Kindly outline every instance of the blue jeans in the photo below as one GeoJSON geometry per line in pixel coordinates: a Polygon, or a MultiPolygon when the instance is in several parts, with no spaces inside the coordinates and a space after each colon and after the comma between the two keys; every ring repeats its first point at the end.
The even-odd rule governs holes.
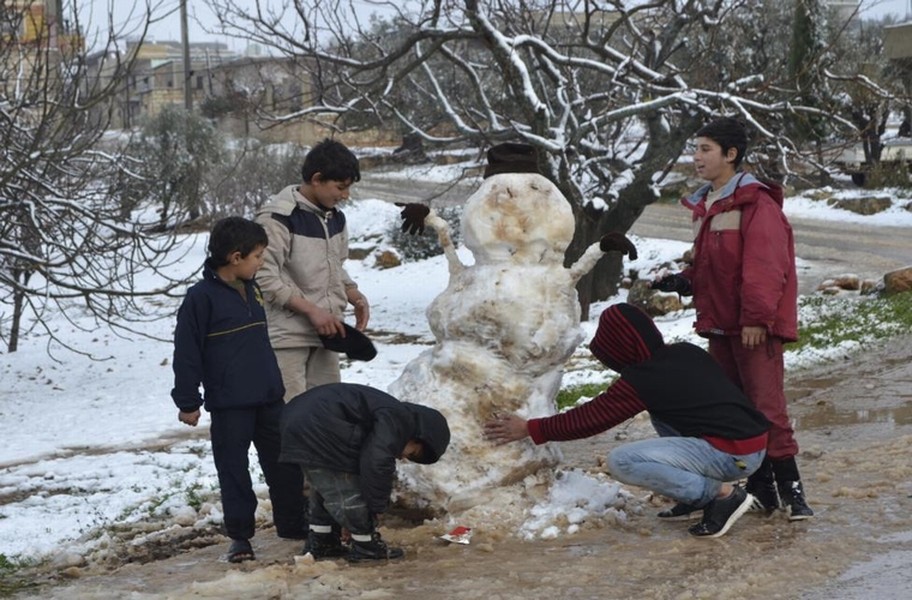
{"type": "Polygon", "coordinates": [[[615,449],[608,455],[608,465],[612,476],[620,482],[646,488],[680,502],[702,507],[712,501],[718,494],[723,482],[732,482],[748,476],[759,467],[765,454],[765,450],[745,455],[733,455],[720,451],[701,438],[687,437],[662,437],[625,444],[615,449]]]}

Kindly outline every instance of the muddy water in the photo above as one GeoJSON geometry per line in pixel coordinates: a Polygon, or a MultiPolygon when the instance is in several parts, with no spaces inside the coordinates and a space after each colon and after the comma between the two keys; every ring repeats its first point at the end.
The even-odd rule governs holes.
{"type": "MultiPolygon", "coordinates": [[[[743,599],[789,599],[912,598],[912,483],[912,339],[911,335],[881,348],[871,348],[848,360],[789,376],[788,389],[802,451],[799,458],[809,500],[817,515],[813,520],[790,524],[782,513],[768,518],[750,514],[742,518],[726,536],[716,540],[692,539],[686,532],[687,523],[660,523],[653,514],[667,503],[637,488],[626,523],[588,523],[578,534],[548,541],[521,542],[502,530],[477,531],[469,546],[448,545],[434,538],[445,526],[433,523],[411,527],[392,519],[384,529],[384,537],[407,549],[406,559],[386,565],[350,566],[344,563],[293,563],[301,544],[276,539],[271,530],[260,531],[254,541],[260,560],[237,567],[218,561],[227,544],[209,546],[143,565],[126,565],[113,572],[95,573],[71,569],[72,581],[34,594],[46,598],[394,598],[398,600],[447,598],[524,599],[544,598],[743,599]]],[[[562,445],[567,464],[598,471],[601,457],[618,442],[612,432],[587,440],[562,445]]],[[[637,420],[625,431],[629,439],[650,435],[647,421],[637,420]]]]}

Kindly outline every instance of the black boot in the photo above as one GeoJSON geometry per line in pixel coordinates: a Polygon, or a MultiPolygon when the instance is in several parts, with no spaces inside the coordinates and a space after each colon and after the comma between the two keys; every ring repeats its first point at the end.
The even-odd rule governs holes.
{"type": "Polygon", "coordinates": [[[813,517],[814,511],[807,505],[795,458],[790,458],[772,461],[779,494],[783,505],[789,513],[789,520],[794,521],[807,519],[813,517]]]}
{"type": "Polygon", "coordinates": [[[312,554],[314,560],[332,559],[347,556],[349,550],[341,543],[341,539],[339,534],[336,530],[329,533],[318,533],[312,530],[309,533],[303,552],[312,554]]]}
{"type": "Polygon", "coordinates": [[[746,491],[755,497],[756,500],[751,508],[751,511],[762,512],[769,516],[776,510],[780,508],[780,501],[775,481],[772,462],[768,457],[765,457],[759,468],[747,478],[746,491]]]}
{"type": "Polygon", "coordinates": [[[379,532],[374,532],[370,541],[364,542],[353,540],[348,557],[349,562],[358,562],[376,560],[398,559],[404,556],[404,551],[400,548],[389,547],[381,538],[379,532]]]}

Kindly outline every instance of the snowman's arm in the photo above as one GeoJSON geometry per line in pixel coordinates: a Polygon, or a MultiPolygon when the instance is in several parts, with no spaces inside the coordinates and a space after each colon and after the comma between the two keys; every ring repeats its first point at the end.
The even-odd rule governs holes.
{"type": "Polygon", "coordinates": [[[589,246],[582,256],[571,266],[569,270],[572,283],[575,284],[581,278],[594,268],[596,264],[606,253],[601,250],[599,241],[589,246]]]}
{"type": "Polygon", "coordinates": [[[465,267],[458,257],[455,246],[452,240],[449,224],[432,209],[425,219],[425,224],[435,230],[440,244],[448,261],[449,273],[452,275],[461,272],[465,267]]]}

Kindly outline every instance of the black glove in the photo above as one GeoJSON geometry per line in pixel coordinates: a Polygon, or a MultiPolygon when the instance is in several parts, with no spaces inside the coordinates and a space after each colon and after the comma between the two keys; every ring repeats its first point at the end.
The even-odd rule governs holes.
{"type": "Polygon", "coordinates": [[[430,212],[430,208],[425,205],[417,203],[395,203],[396,206],[402,207],[401,217],[404,221],[402,225],[401,230],[410,234],[423,234],[425,227],[424,221],[430,212]]]}
{"type": "Polygon", "coordinates": [[[675,292],[683,296],[688,296],[692,294],[691,282],[685,277],[679,273],[667,275],[660,280],[652,282],[651,289],[658,290],[664,292],[675,292]]]}
{"type": "Polygon", "coordinates": [[[599,244],[600,248],[603,252],[617,251],[627,255],[630,260],[635,260],[638,256],[637,251],[633,243],[625,236],[618,232],[610,232],[602,237],[599,244]]]}

